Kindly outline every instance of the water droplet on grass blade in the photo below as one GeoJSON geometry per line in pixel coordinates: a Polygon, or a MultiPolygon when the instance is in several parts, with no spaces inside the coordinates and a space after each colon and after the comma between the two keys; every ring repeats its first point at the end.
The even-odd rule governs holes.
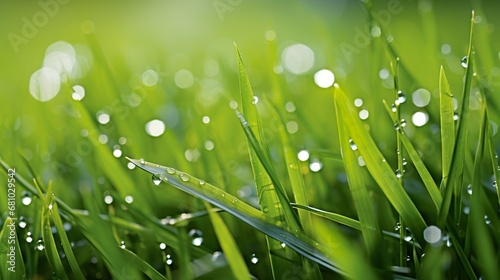
{"type": "Polygon", "coordinates": [[[166,249],[166,244],[164,243],[160,243],[159,246],[160,249],[162,250],[166,249]]]}
{"type": "Polygon", "coordinates": [[[402,172],[398,169],[396,169],[395,173],[397,178],[401,178],[403,176],[402,172]]]}
{"type": "Polygon", "coordinates": [[[403,91],[399,90],[397,94],[397,97],[396,104],[401,104],[405,102],[406,100],[406,95],[403,91]]]}
{"type": "Polygon", "coordinates": [[[253,96],[252,104],[254,104],[254,105],[258,103],[259,99],[257,96],[253,96]]]}
{"type": "Polygon", "coordinates": [[[200,186],[204,186],[205,185],[205,181],[201,180],[199,180],[199,184],[200,186]]]}
{"type": "Polygon", "coordinates": [[[425,229],[423,233],[424,237],[425,240],[429,243],[435,243],[441,240],[441,229],[435,226],[431,225],[425,229]]]}
{"type": "Polygon", "coordinates": [[[353,151],[355,151],[359,148],[357,146],[352,139],[349,139],[349,143],[350,147],[353,151]]]}
{"type": "Polygon", "coordinates": [[[251,258],[252,259],[250,259],[253,264],[257,264],[259,260],[254,253],[253,255],[252,253],[251,258]]]}
{"type": "Polygon", "coordinates": [[[194,246],[198,246],[202,245],[203,241],[203,234],[200,230],[196,229],[191,229],[188,234],[191,239],[192,237],[192,243],[194,246]]]}
{"type": "Polygon", "coordinates": [[[176,170],[174,168],[168,167],[167,166],[166,170],[168,174],[175,174],[176,172],[176,170]]]}
{"type": "Polygon", "coordinates": [[[109,195],[106,195],[104,198],[104,202],[109,205],[113,202],[113,197],[109,195]]]}
{"type": "Polygon", "coordinates": [[[152,181],[154,185],[158,186],[161,182],[162,180],[162,176],[159,174],[154,174],[152,177],[152,181]]]}
{"type": "Polygon", "coordinates": [[[263,206],[262,211],[265,213],[267,213],[269,210],[268,206],[263,206]]]}
{"type": "Polygon", "coordinates": [[[188,182],[190,180],[190,176],[185,173],[181,173],[180,172],[179,177],[183,182],[188,182]]]}
{"type": "Polygon", "coordinates": [[[391,105],[391,110],[392,112],[396,112],[397,110],[397,106],[394,104],[391,105]]]}
{"type": "Polygon", "coordinates": [[[120,248],[125,249],[126,247],[125,242],[123,241],[121,241],[120,246],[120,248]]]}
{"type": "Polygon", "coordinates": [[[461,61],[461,65],[463,68],[467,68],[468,64],[468,61],[467,56],[464,56],[461,61]]]}
{"type": "Polygon", "coordinates": [[[40,240],[37,241],[36,249],[40,251],[43,251],[45,247],[43,242],[44,241],[40,239],[40,240]]]}
{"type": "Polygon", "coordinates": [[[141,158],[140,160],[140,164],[143,165],[145,164],[145,160],[141,158]]]}

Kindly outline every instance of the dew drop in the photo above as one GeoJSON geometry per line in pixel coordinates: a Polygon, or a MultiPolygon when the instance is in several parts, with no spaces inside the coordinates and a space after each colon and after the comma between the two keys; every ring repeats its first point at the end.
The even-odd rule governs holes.
{"type": "Polygon", "coordinates": [[[435,243],[441,240],[441,229],[433,225],[431,225],[425,229],[423,233],[424,237],[425,240],[429,243],[435,243]]]}
{"type": "Polygon", "coordinates": [[[201,180],[199,180],[199,184],[200,186],[204,186],[205,185],[205,181],[201,180]]]}
{"type": "Polygon", "coordinates": [[[306,150],[301,150],[298,154],[297,156],[300,161],[307,161],[309,159],[310,155],[308,151],[306,150]]]}
{"type": "Polygon", "coordinates": [[[170,254],[167,254],[165,263],[170,266],[171,264],[172,266],[173,261],[170,254]]]}
{"type": "Polygon", "coordinates": [[[405,102],[406,100],[406,96],[404,92],[400,90],[399,90],[397,94],[397,97],[396,104],[401,104],[405,102]]]}
{"type": "Polygon", "coordinates": [[[399,231],[401,227],[400,223],[398,223],[400,222],[396,223],[394,230],[395,228],[395,231],[399,231]]]}
{"type": "Polygon", "coordinates": [[[357,146],[352,139],[349,139],[349,143],[350,147],[353,151],[355,151],[359,148],[357,146]]]}
{"type": "Polygon", "coordinates": [[[36,249],[40,251],[43,251],[45,247],[43,242],[44,241],[40,239],[40,240],[37,241],[36,249]]]}
{"type": "Polygon", "coordinates": [[[32,198],[28,196],[26,196],[22,198],[22,204],[28,206],[26,205],[30,205],[32,201],[32,198]]]}
{"type": "Polygon", "coordinates": [[[467,187],[467,192],[470,196],[472,193],[472,186],[470,183],[467,187]]]}
{"type": "Polygon", "coordinates": [[[487,224],[491,224],[491,221],[487,215],[484,216],[485,222],[487,224]]]}
{"type": "Polygon", "coordinates": [[[141,158],[140,160],[140,164],[143,165],[145,164],[145,160],[141,158]]]}
{"type": "Polygon", "coordinates": [[[125,202],[129,203],[130,205],[133,201],[134,200],[132,196],[126,196],[125,198],[125,202]]]}
{"type": "Polygon", "coordinates": [[[19,227],[24,228],[28,225],[27,224],[25,221],[20,221],[19,223],[19,227]]]}
{"type": "Polygon", "coordinates": [[[282,248],[285,248],[286,246],[286,244],[284,243],[282,243],[280,244],[282,248]]]}
{"type": "Polygon", "coordinates": [[[406,260],[409,261],[411,260],[411,257],[408,255],[407,254],[406,260]]]}
{"type": "Polygon", "coordinates": [[[257,264],[259,260],[255,254],[252,254],[251,257],[251,259],[250,259],[253,264],[257,264]]]}
{"type": "Polygon", "coordinates": [[[168,167],[167,166],[166,170],[168,174],[175,174],[176,170],[174,168],[168,167]]]}
{"type": "Polygon", "coordinates": [[[113,197],[110,195],[106,195],[104,198],[104,202],[108,205],[110,205],[113,201],[113,197]]]}
{"type": "Polygon", "coordinates": [[[254,104],[254,105],[258,103],[259,99],[257,96],[253,96],[252,104],[254,104]]]}
{"type": "Polygon", "coordinates": [[[160,243],[159,246],[160,249],[162,250],[166,249],[166,244],[164,243],[160,243]]]}
{"type": "Polygon", "coordinates": [[[191,229],[188,234],[191,239],[192,239],[192,243],[194,246],[198,246],[202,245],[203,241],[203,234],[200,230],[196,229],[191,229]]]}
{"type": "Polygon", "coordinates": [[[190,176],[185,173],[181,173],[180,172],[179,177],[183,182],[188,182],[190,180],[190,176]]]}
{"type": "Polygon", "coordinates": [[[454,113],[453,119],[456,121],[460,118],[459,117],[458,113],[454,113]]]}
{"type": "Polygon", "coordinates": [[[391,110],[392,112],[396,112],[397,110],[397,106],[394,104],[391,105],[391,110]]]}
{"type": "Polygon", "coordinates": [[[125,242],[123,241],[121,241],[120,246],[120,248],[125,249],[126,247],[125,242]]]}
{"type": "Polygon", "coordinates": [[[213,265],[217,267],[219,267],[223,266],[228,263],[227,262],[225,255],[221,252],[219,251],[215,251],[212,255],[211,260],[213,265]]]}
{"type": "Polygon", "coordinates": [[[464,56],[461,61],[461,65],[463,68],[467,68],[468,64],[468,61],[467,56],[464,56]]]}
{"type": "Polygon", "coordinates": [[[162,176],[159,174],[154,174],[152,177],[152,181],[154,185],[158,186],[162,181],[162,176]]]}
{"type": "Polygon", "coordinates": [[[262,209],[263,212],[266,213],[270,210],[269,209],[268,206],[264,206],[262,209]]]}
{"type": "Polygon", "coordinates": [[[402,173],[399,169],[396,169],[395,174],[397,178],[401,178],[403,174],[402,173]]]}

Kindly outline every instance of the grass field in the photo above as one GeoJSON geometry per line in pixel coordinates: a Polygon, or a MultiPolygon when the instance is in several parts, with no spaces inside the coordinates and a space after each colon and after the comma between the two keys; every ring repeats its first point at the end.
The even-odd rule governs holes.
{"type": "Polygon", "coordinates": [[[496,185],[499,178],[500,62],[499,4],[492,1],[435,1],[419,0],[361,1],[253,1],[237,0],[144,2],[45,0],[19,3],[7,0],[0,3],[0,50],[3,58],[0,68],[0,279],[471,279],[500,279],[500,192],[496,185]]]}

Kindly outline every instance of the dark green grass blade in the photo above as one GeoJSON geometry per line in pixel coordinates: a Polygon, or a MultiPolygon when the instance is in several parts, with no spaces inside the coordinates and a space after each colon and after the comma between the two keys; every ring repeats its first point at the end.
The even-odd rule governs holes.
{"type": "Polygon", "coordinates": [[[205,207],[206,207],[215,232],[220,245],[229,263],[230,268],[233,273],[234,279],[243,280],[250,279],[250,275],[249,271],[241,254],[237,244],[234,239],[226,225],[218,213],[212,211],[210,204],[205,201],[205,207]]]}
{"type": "MultiPolygon", "coordinates": [[[[498,203],[500,206],[500,188],[498,185],[500,182],[500,167],[498,161],[498,154],[496,153],[495,144],[492,133],[490,129],[490,128],[489,124],[486,129],[487,129],[486,135],[487,139],[487,143],[489,155],[491,159],[491,163],[494,177],[495,187],[497,195],[498,203]]],[[[486,107],[485,112],[486,123],[490,124],[490,122],[488,114],[488,110],[486,107]]]]}
{"type": "Polygon", "coordinates": [[[123,251],[135,265],[137,267],[146,275],[151,279],[156,280],[166,280],[166,278],[162,275],[149,264],[144,260],[131,251],[127,249],[122,249],[123,251]]]}
{"type": "Polygon", "coordinates": [[[279,227],[283,224],[274,219],[269,218],[268,216],[226,192],[206,182],[174,169],[134,159],[128,159],[133,163],[140,168],[158,178],[196,197],[206,201],[222,209],[258,230],[271,237],[284,243],[289,247],[311,260],[339,273],[343,273],[332,259],[328,250],[324,246],[317,243],[299,231],[293,233],[286,228],[279,227]]]}
{"type": "Polygon", "coordinates": [[[17,237],[18,233],[15,229],[17,226],[17,221],[12,219],[9,216],[4,222],[2,229],[0,233],[0,259],[2,267],[0,271],[1,279],[10,280],[26,279],[26,272],[23,257],[21,253],[19,240],[17,237]],[[14,232],[15,234],[13,237],[10,232],[14,232]],[[12,260],[11,255],[15,256],[12,260]],[[13,246],[13,250],[11,250],[13,246]]]}
{"type": "Polygon", "coordinates": [[[443,67],[441,65],[440,72],[439,82],[440,102],[440,123],[442,154],[442,177],[445,183],[448,179],[448,174],[450,167],[453,154],[453,148],[455,144],[455,134],[454,113],[453,96],[451,92],[449,84],[443,67]]]}
{"type": "Polygon", "coordinates": [[[366,249],[369,257],[373,264],[378,263],[382,266],[384,266],[385,255],[383,250],[384,246],[384,242],[375,212],[374,206],[369,196],[361,168],[358,163],[358,159],[349,142],[351,138],[343,121],[348,118],[342,114],[343,111],[336,109],[340,146],[349,187],[354,203],[355,208],[357,212],[366,249]]]}
{"type": "Polygon", "coordinates": [[[456,141],[453,152],[453,156],[450,165],[449,178],[445,183],[445,187],[443,201],[439,214],[438,221],[438,226],[443,225],[449,212],[452,198],[454,202],[453,217],[456,222],[460,214],[460,209],[462,189],[462,180],[465,156],[467,145],[467,140],[469,117],[470,113],[469,108],[469,102],[474,65],[473,44],[474,13],[471,20],[470,37],[467,59],[467,67],[465,77],[465,81],[463,89],[462,104],[458,124],[458,129],[456,141]]]}
{"type": "MultiPolygon", "coordinates": [[[[411,142],[408,136],[404,133],[404,129],[400,127],[399,132],[401,141],[407,153],[415,167],[423,182],[432,200],[437,212],[442,202],[442,197],[437,186],[425,164],[420,157],[420,156],[411,142]]],[[[391,118],[394,123],[396,123],[397,119],[394,113],[389,106],[387,102],[383,101],[384,105],[388,114],[391,118]]]]}
{"type": "Polygon", "coordinates": [[[350,101],[339,87],[335,84],[335,90],[334,97],[336,109],[340,111],[342,116],[344,116],[343,124],[351,136],[366,164],[366,167],[385,195],[407,224],[415,237],[420,244],[425,244],[423,237],[423,231],[427,226],[422,216],[412,201],[400,185],[394,171],[389,165],[379,150],[377,146],[359,119],[356,111],[352,106],[350,101]]]}

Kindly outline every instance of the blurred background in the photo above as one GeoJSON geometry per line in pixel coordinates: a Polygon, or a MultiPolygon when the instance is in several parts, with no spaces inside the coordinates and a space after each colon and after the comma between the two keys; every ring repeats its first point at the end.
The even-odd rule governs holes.
{"type": "MultiPolygon", "coordinates": [[[[293,136],[307,185],[318,186],[311,189],[311,205],[348,215],[355,213],[352,205],[340,202],[350,197],[339,156],[338,136],[332,96],[332,83],[338,83],[352,100],[383,153],[395,164],[395,130],[382,105],[382,99],[393,104],[395,96],[393,80],[395,57],[400,57],[399,86],[407,95],[402,114],[408,124],[406,129],[436,178],[440,177],[439,114],[438,78],[440,65],[444,67],[454,94],[460,101],[465,70],[462,64],[468,46],[471,12],[475,10],[475,49],[477,57],[476,73],[481,83],[474,86],[470,106],[473,111],[472,132],[478,127],[480,103],[487,97],[491,111],[493,134],[497,133],[500,80],[500,8],[499,1],[441,1],[407,0],[373,1],[371,17],[362,1],[333,0],[289,1],[211,0],[86,1],[69,0],[12,1],[2,0],[0,4],[0,157],[22,174],[39,176],[45,185],[52,180],[55,194],[72,207],[84,208],[77,188],[87,183],[103,197],[114,191],[160,218],[203,209],[202,203],[176,190],[153,188],[149,176],[131,168],[124,155],[178,168],[227,190],[256,206],[256,199],[246,141],[237,119],[229,105],[232,100],[240,103],[235,45],[239,48],[257,99],[256,103],[263,118],[272,155],[280,171],[285,171],[275,121],[271,116],[266,98],[274,100],[272,76],[277,75],[285,98],[282,102],[287,131],[293,136]],[[30,174],[25,158],[36,174],[30,174]]],[[[411,181],[412,167],[407,170],[409,187],[418,196],[421,184],[411,181]]],[[[210,242],[205,246],[216,247],[213,233],[206,233],[210,242]]],[[[36,208],[28,202],[24,210],[27,216],[36,208]]],[[[244,252],[250,251],[252,244],[240,243],[244,252]]],[[[236,236],[244,231],[232,226],[236,236]]],[[[95,197],[102,204],[111,204],[101,198],[95,197]]]]}

